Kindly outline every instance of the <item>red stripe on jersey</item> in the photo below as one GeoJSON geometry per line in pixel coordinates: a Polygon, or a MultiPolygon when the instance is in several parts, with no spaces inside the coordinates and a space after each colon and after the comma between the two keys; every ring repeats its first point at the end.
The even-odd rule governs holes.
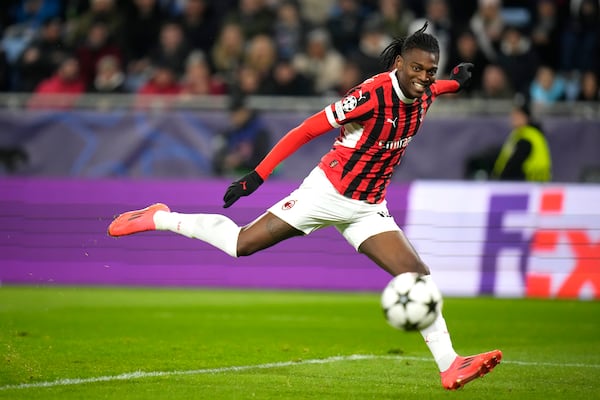
{"type": "Polygon", "coordinates": [[[367,80],[350,92],[345,98],[326,107],[325,111],[330,124],[342,126],[340,133],[331,151],[324,155],[319,164],[336,189],[345,196],[371,203],[379,203],[383,201],[395,167],[399,164],[406,148],[418,130],[429,107],[438,94],[457,90],[455,81],[439,81],[428,87],[423,95],[411,103],[401,101],[401,94],[396,76],[396,71],[377,75],[367,80]]]}

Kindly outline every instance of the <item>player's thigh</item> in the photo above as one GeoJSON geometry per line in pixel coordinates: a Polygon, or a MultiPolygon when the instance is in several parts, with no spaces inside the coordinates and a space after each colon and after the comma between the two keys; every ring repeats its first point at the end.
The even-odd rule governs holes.
{"type": "Polygon", "coordinates": [[[303,232],[293,227],[289,224],[276,216],[270,212],[266,212],[251,223],[241,228],[238,238],[237,247],[238,256],[244,256],[249,255],[261,250],[272,246],[286,239],[296,236],[303,235],[303,232]]]}
{"type": "Polygon", "coordinates": [[[417,272],[423,274],[429,274],[429,269],[422,261],[414,248],[401,230],[397,230],[378,233],[372,236],[363,241],[359,246],[358,251],[366,255],[379,266],[394,276],[406,272],[417,272]]]}

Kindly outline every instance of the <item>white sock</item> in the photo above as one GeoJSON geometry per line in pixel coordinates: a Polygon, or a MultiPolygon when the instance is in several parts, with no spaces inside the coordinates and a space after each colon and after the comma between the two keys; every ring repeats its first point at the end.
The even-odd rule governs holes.
{"type": "Polygon", "coordinates": [[[168,212],[160,210],[154,214],[153,219],[157,230],[168,230],[183,235],[187,237],[201,240],[218,248],[233,257],[237,257],[237,244],[239,233],[241,228],[230,219],[222,215],[216,214],[185,214],[174,212],[168,212]]]}
{"type": "MultiPolygon", "coordinates": [[[[453,347],[446,323],[442,313],[440,313],[432,325],[420,331],[434,358],[440,372],[447,370],[455,359],[457,355],[453,347]]],[[[426,278],[431,279],[428,275],[426,278]]]]}
{"type": "Polygon", "coordinates": [[[434,357],[436,363],[440,372],[447,370],[455,359],[457,355],[453,347],[444,317],[440,313],[432,325],[420,331],[426,343],[434,357]]]}

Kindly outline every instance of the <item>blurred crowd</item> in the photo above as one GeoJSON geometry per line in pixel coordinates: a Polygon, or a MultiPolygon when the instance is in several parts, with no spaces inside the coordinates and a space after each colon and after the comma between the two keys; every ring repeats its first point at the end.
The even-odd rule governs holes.
{"type": "Polygon", "coordinates": [[[453,66],[463,60],[476,64],[472,86],[460,96],[500,99],[511,98],[517,93],[526,94],[534,103],[547,104],[562,101],[598,101],[600,68],[600,0],[307,0],[3,0],[0,23],[0,91],[48,93],[114,93],[214,95],[222,94],[303,96],[308,95],[341,95],[365,78],[382,71],[378,56],[394,37],[410,34],[429,21],[429,32],[438,38],[441,48],[438,77],[446,77],[453,66]]]}

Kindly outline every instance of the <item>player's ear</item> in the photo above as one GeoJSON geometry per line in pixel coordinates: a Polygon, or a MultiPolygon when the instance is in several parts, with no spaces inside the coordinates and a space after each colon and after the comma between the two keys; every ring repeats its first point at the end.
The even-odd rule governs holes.
{"type": "Polygon", "coordinates": [[[397,55],[394,64],[394,68],[399,70],[402,69],[404,61],[403,57],[401,55],[397,55]]]}

